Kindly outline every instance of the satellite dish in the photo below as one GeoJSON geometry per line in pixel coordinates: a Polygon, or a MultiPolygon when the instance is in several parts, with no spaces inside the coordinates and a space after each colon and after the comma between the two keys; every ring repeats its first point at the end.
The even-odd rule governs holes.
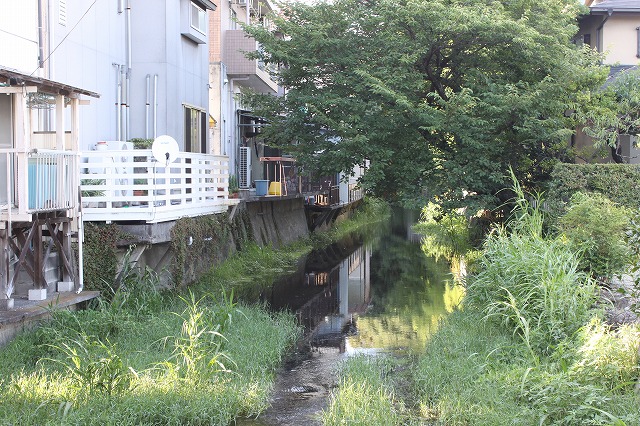
{"type": "Polygon", "coordinates": [[[161,135],[156,138],[153,143],[151,148],[153,156],[158,162],[163,164],[167,166],[174,161],[175,161],[179,152],[179,148],[178,144],[176,140],[170,136],[166,135],[161,135]]]}

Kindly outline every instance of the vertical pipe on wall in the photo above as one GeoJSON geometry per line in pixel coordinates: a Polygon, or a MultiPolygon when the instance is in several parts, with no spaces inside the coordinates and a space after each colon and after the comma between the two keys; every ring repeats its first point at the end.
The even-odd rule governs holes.
{"type": "Polygon", "coordinates": [[[153,138],[155,139],[157,136],[157,121],[158,99],[158,74],[154,74],[154,88],[153,99],[154,103],[153,110],[153,138]]]}
{"type": "Polygon", "coordinates": [[[42,0],[38,0],[37,6],[38,20],[38,38],[39,56],[38,60],[39,68],[44,68],[44,39],[43,34],[44,30],[43,23],[43,15],[42,0]]]}
{"type": "Polygon", "coordinates": [[[126,65],[120,65],[121,92],[120,97],[121,100],[120,105],[121,127],[120,131],[120,135],[118,140],[122,141],[126,141],[126,125],[127,127],[126,118],[126,103],[127,101],[126,97],[127,93],[127,87],[128,82],[126,76],[126,65]]]}
{"type": "Polygon", "coordinates": [[[145,115],[145,138],[148,139],[149,137],[149,121],[150,99],[150,74],[146,74],[146,94],[145,115]]]}
{"type": "Polygon", "coordinates": [[[116,140],[120,140],[121,128],[121,116],[120,112],[121,104],[121,76],[120,65],[113,63],[116,71],[116,100],[115,104],[116,114],[116,140]]]}
{"type": "Polygon", "coordinates": [[[130,139],[130,121],[129,117],[130,105],[131,82],[130,81],[132,64],[131,21],[131,0],[126,0],[125,12],[126,16],[125,27],[126,51],[126,91],[125,114],[126,124],[124,127],[124,142],[130,139]]]}
{"type": "Polygon", "coordinates": [[[118,14],[122,14],[123,12],[123,0],[118,0],[117,7],[117,12],[118,14]]]}

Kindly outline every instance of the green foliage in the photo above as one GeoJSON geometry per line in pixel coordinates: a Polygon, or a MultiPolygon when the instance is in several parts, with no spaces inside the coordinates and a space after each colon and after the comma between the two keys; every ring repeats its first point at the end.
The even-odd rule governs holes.
{"type": "Polygon", "coordinates": [[[363,426],[376,425],[387,425],[391,426],[400,424],[402,406],[396,406],[399,402],[395,397],[385,377],[389,372],[392,365],[383,358],[375,358],[360,356],[348,360],[342,366],[341,379],[337,390],[332,396],[328,408],[322,413],[322,421],[324,426],[342,425],[346,424],[363,426]]]}
{"type": "Polygon", "coordinates": [[[171,268],[173,281],[176,286],[190,283],[207,270],[213,265],[221,263],[232,251],[238,250],[253,239],[251,232],[251,228],[247,214],[237,214],[231,224],[228,214],[218,214],[194,217],[187,217],[179,219],[171,230],[171,245],[175,256],[171,268]]]}
{"type": "Polygon", "coordinates": [[[601,90],[592,93],[585,106],[578,111],[581,122],[586,124],[584,131],[588,136],[592,137],[597,144],[615,147],[618,141],[618,136],[624,134],[635,135],[640,133],[640,69],[621,71],[601,90]]]}
{"type": "Polygon", "coordinates": [[[128,141],[133,142],[135,150],[136,149],[150,149],[154,141],[154,139],[137,138],[133,138],[128,141]]]}
{"type": "Polygon", "coordinates": [[[189,299],[181,298],[186,305],[184,312],[178,316],[182,321],[181,332],[179,336],[170,336],[166,339],[174,340],[172,357],[163,364],[169,371],[177,374],[181,377],[193,380],[206,380],[216,373],[229,371],[222,361],[226,359],[232,362],[227,355],[221,351],[224,339],[222,332],[231,318],[229,309],[225,309],[228,315],[220,321],[216,321],[217,315],[206,306],[205,297],[196,300],[193,293],[189,291],[189,299]]]}
{"type": "Polygon", "coordinates": [[[63,354],[63,360],[53,359],[43,359],[46,361],[58,363],[63,366],[65,371],[76,385],[90,397],[98,393],[102,393],[108,396],[119,395],[130,389],[132,380],[138,375],[133,369],[127,368],[113,346],[108,340],[104,342],[98,339],[89,337],[81,334],[77,339],[52,345],[53,349],[63,354]]]}
{"type": "Polygon", "coordinates": [[[118,265],[117,246],[118,241],[123,239],[127,236],[114,224],[104,224],[86,223],[84,231],[85,239],[83,247],[84,279],[84,286],[86,290],[96,290],[100,291],[103,297],[109,297],[112,293],[111,286],[115,279],[118,265]]]}
{"type": "Polygon", "coordinates": [[[572,198],[566,213],[558,221],[559,230],[572,246],[574,251],[581,253],[581,266],[593,276],[609,278],[614,274],[623,272],[630,259],[630,254],[625,237],[630,224],[631,211],[626,208],[617,206],[604,196],[596,193],[592,194],[576,193],[572,198]]]}
{"type": "Polygon", "coordinates": [[[577,358],[570,371],[582,381],[596,383],[611,392],[623,390],[632,391],[640,376],[640,330],[637,325],[624,325],[617,329],[613,329],[596,318],[581,328],[578,338],[577,358]]]}
{"type": "Polygon", "coordinates": [[[572,195],[578,192],[589,193],[600,193],[619,205],[630,208],[640,208],[640,168],[636,165],[614,164],[563,164],[555,165],[549,184],[547,199],[561,214],[565,205],[570,201],[572,195]]]}
{"type": "Polygon", "coordinates": [[[230,193],[237,193],[239,190],[238,180],[237,175],[233,174],[229,176],[229,184],[228,188],[230,193]]]}
{"type": "Polygon", "coordinates": [[[572,45],[579,5],[574,1],[500,2],[449,0],[399,2],[392,0],[370,3],[353,0],[341,0],[310,5],[299,2],[287,4],[273,19],[276,31],[257,25],[244,28],[263,48],[252,55],[269,64],[279,65],[278,82],[288,91],[285,98],[244,92],[244,99],[258,115],[268,118],[270,125],[263,131],[271,143],[289,150],[305,168],[323,173],[350,170],[355,166],[369,164],[361,184],[383,198],[406,202],[439,199],[446,203],[487,208],[498,206],[499,191],[505,186],[505,172],[510,164],[527,187],[544,180],[557,160],[568,158],[566,139],[573,133],[574,118],[564,115],[604,81],[607,72],[597,67],[598,60],[590,50],[572,45]]]}
{"type": "Polygon", "coordinates": [[[424,252],[429,256],[435,257],[437,261],[441,256],[450,261],[460,258],[472,248],[471,244],[470,227],[469,220],[462,215],[452,212],[444,213],[439,205],[434,203],[430,203],[422,209],[420,222],[414,226],[415,232],[421,233],[423,237],[422,247],[424,252]]]}
{"type": "MultiPolygon", "coordinates": [[[[478,265],[479,272],[469,280],[467,302],[485,311],[488,318],[498,319],[510,329],[519,334],[535,358],[539,353],[548,353],[560,342],[575,333],[590,317],[590,309],[597,296],[595,284],[579,268],[579,258],[559,239],[545,239],[542,234],[543,224],[540,209],[531,207],[516,180],[513,187],[516,194],[516,207],[508,230],[500,227],[488,237],[485,243],[483,256],[478,265]]],[[[535,206],[542,205],[539,199],[535,206]]]]}

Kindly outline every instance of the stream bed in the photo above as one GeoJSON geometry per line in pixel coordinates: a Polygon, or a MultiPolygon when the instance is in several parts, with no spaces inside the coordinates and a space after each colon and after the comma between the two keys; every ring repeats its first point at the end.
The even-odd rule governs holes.
{"type": "Polygon", "coordinates": [[[329,402],[329,396],[337,384],[337,369],[341,361],[356,354],[370,354],[391,353],[397,356],[409,355],[423,349],[443,318],[458,304],[462,296],[462,290],[454,284],[446,262],[437,262],[423,254],[419,237],[410,230],[418,214],[405,210],[396,210],[388,221],[361,235],[352,235],[319,251],[312,252],[300,262],[296,272],[281,278],[262,297],[274,311],[286,309],[294,312],[305,331],[303,337],[278,373],[269,408],[256,419],[238,419],[235,424],[245,426],[266,426],[321,425],[319,415],[329,402]]]}

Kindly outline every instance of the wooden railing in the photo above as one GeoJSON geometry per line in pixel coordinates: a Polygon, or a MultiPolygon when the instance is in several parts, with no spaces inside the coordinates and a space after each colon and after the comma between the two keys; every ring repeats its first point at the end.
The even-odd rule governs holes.
{"type": "Polygon", "coordinates": [[[81,154],[82,159],[80,181],[83,216],[83,221],[138,221],[151,223],[173,220],[187,216],[195,216],[222,212],[227,210],[228,206],[239,202],[228,197],[229,172],[228,157],[222,156],[180,152],[175,161],[167,165],[154,160],[151,150],[128,150],[118,151],[88,151],[81,154]]]}

